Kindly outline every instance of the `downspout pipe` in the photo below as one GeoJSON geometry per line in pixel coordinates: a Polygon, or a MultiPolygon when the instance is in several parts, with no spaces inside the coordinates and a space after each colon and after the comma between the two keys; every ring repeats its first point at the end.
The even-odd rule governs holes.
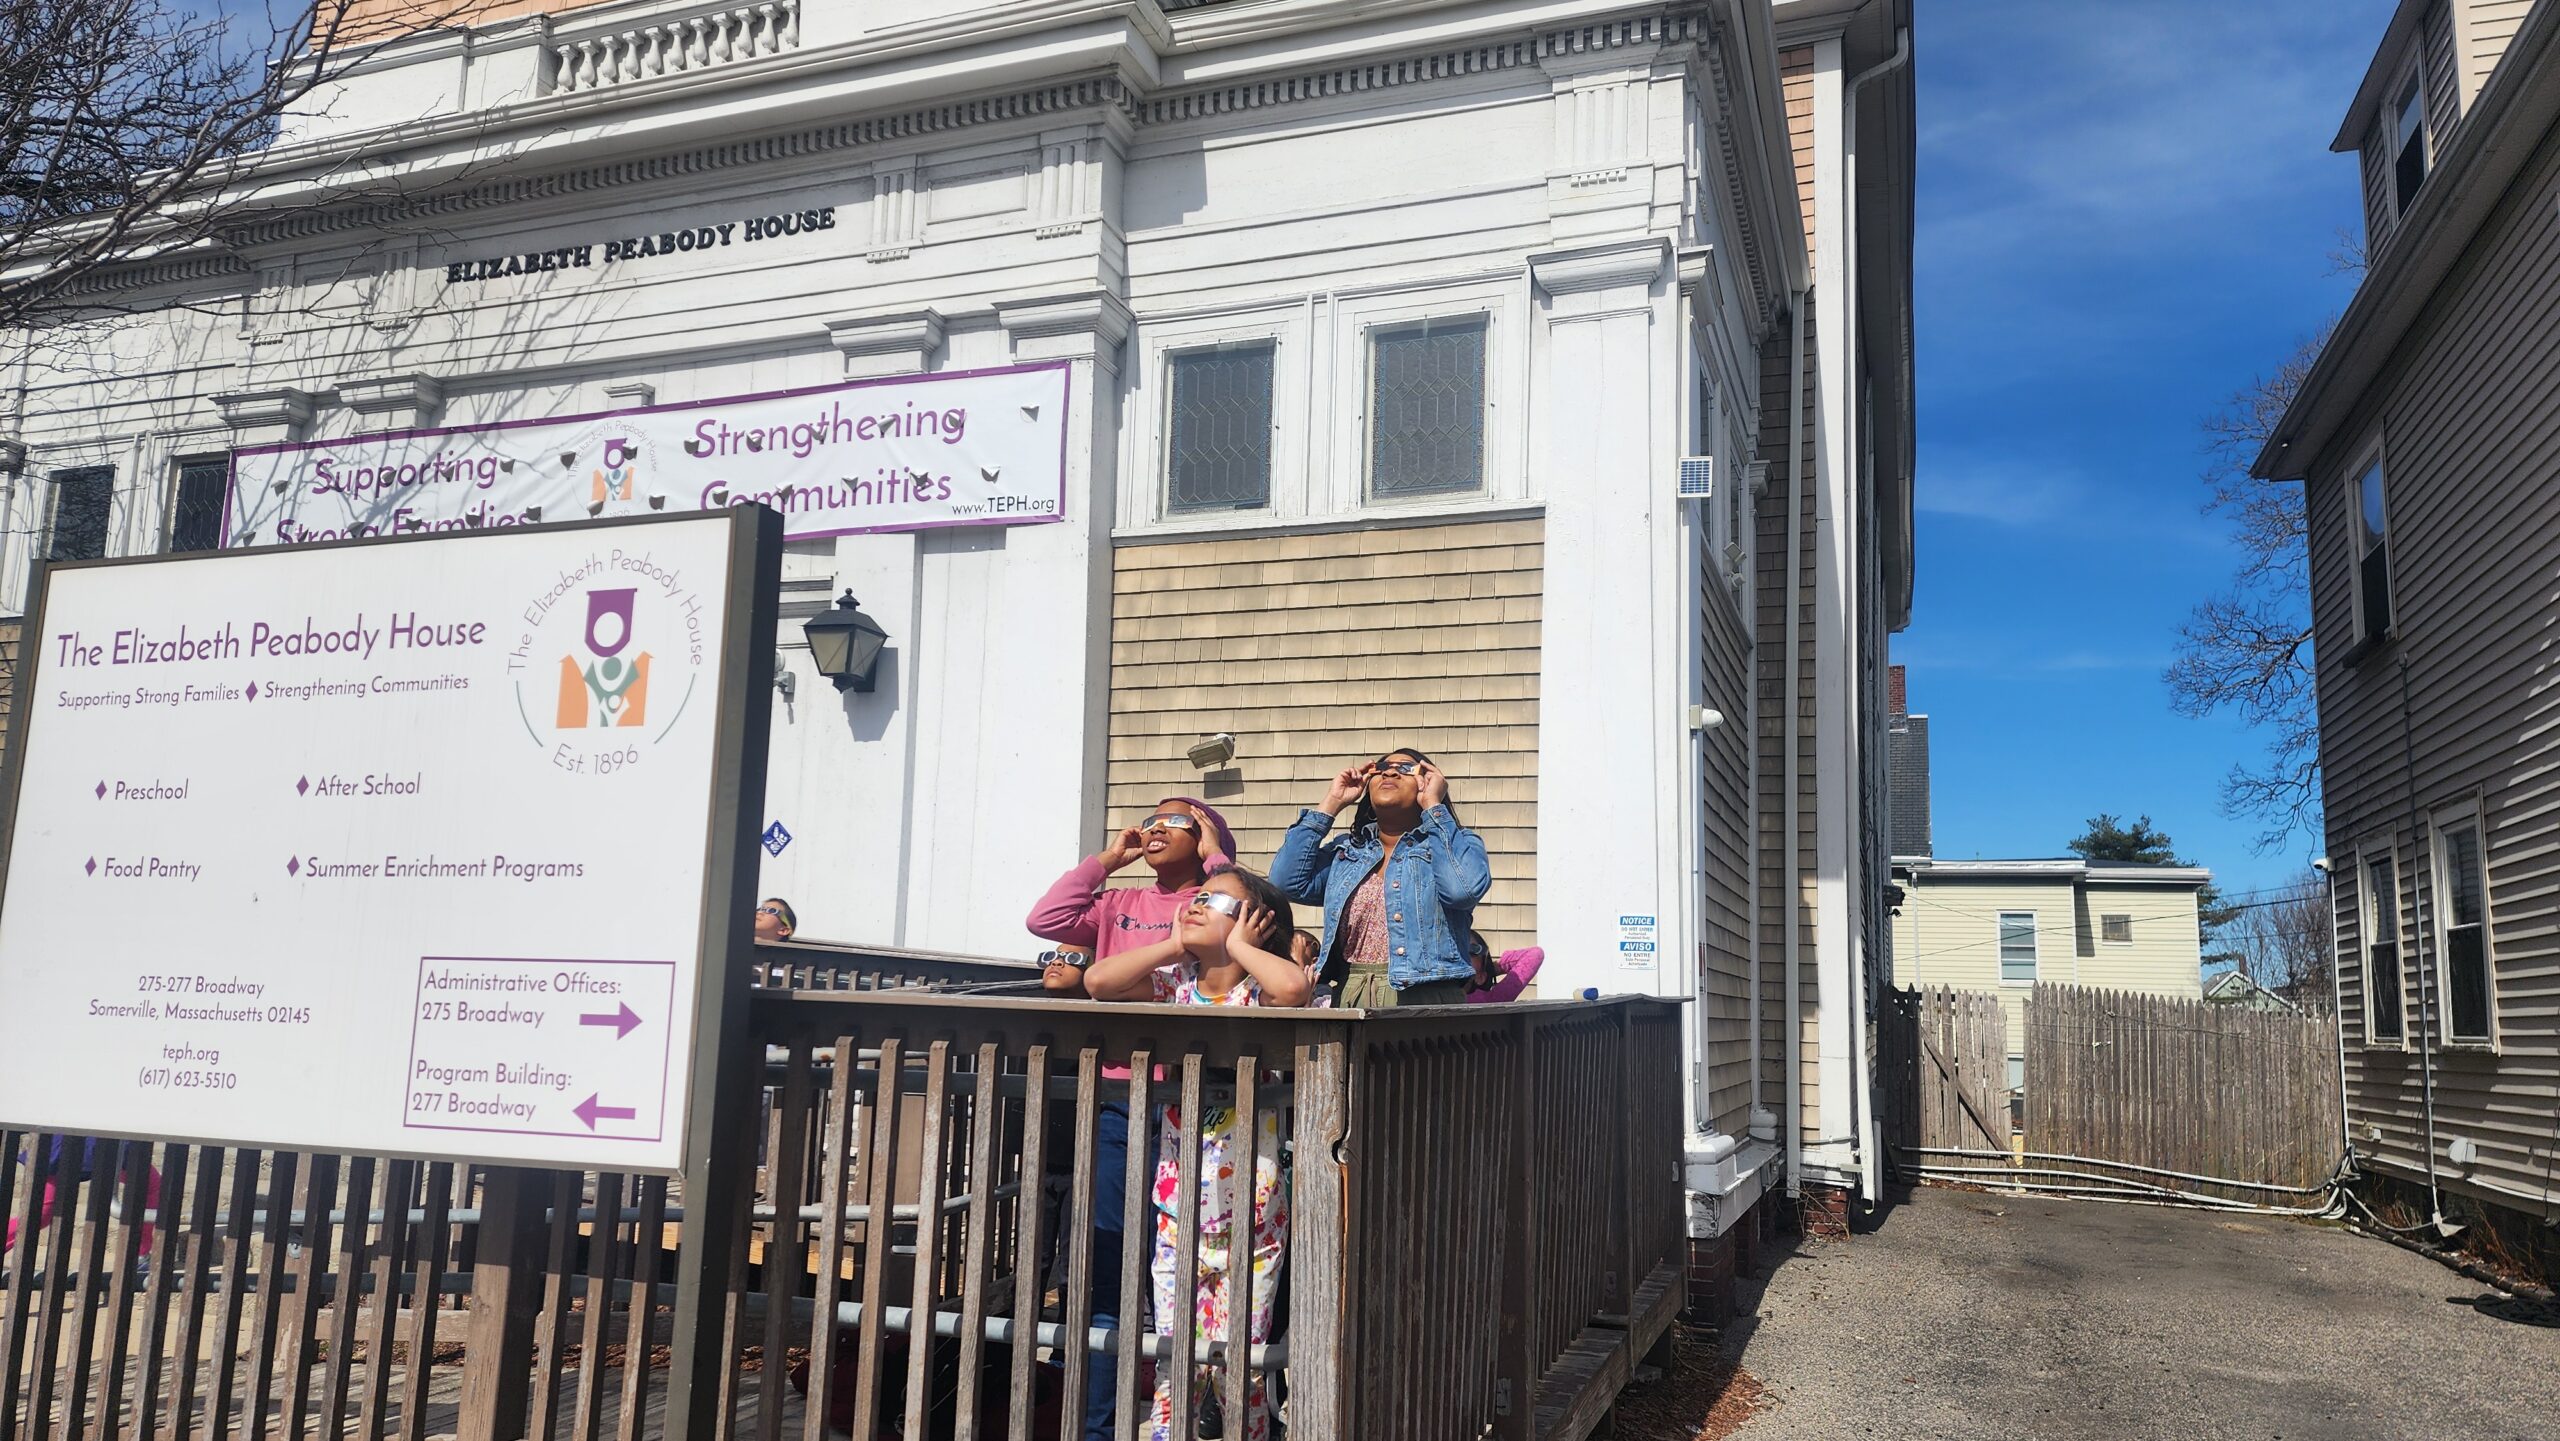
{"type": "Polygon", "coordinates": [[[2437,881],[2436,862],[2429,845],[2417,791],[2418,771],[2414,747],[2409,662],[2404,652],[2397,664],[2401,695],[2401,724],[2409,816],[2413,846],[2424,848],[2426,883],[2412,885],[2413,917],[2411,944],[2418,957],[2420,1000],[2419,1010],[2425,1157],[2424,1164],[2430,1198],[2430,1224],[2446,1239],[2465,1229],[2460,1224],[2448,1222],[2443,1215],[2437,1171],[2434,1030],[2439,1001],[2428,941],[2427,890],[2437,881]]]}
{"type": "Polygon", "coordinates": [[[1785,687],[1783,692],[1782,779],[1783,908],[1784,1082],[1787,1192],[1793,1197],[1801,1194],[1803,1168],[1801,930],[1804,879],[1799,864],[1800,805],[1798,779],[1802,541],[1804,498],[1803,434],[1806,288],[1797,288],[1790,294],[1790,360],[1786,505],[1785,687]]]}
{"type": "Polygon", "coordinates": [[[2336,1029],[2339,1090],[2338,1117],[2341,1129],[2342,1170],[2352,1171],[2356,1154],[2349,1111],[2347,1070],[2344,1047],[2341,934],[2336,904],[2333,863],[2328,856],[2314,860],[2314,867],[2321,875],[2332,924],[2332,934],[2328,967],[2330,971],[2333,995],[2332,1022],[2336,1029]]]}
{"type": "MultiPolygon", "coordinates": [[[[1851,79],[1844,90],[1843,137],[1843,221],[1839,228],[1847,287],[1841,320],[1850,393],[1843,398],[1842,417],[1853,484],[1872,483],[1864,462],[1868,444],[1859,388],[1865,369],[1861,328],[1858,195],[1859,97],[1863,88],[1910,63],[1911,38],[1908,26],[1897,28],[1895,52],[1851,79]]],[[[1881,1203],[1881,1159],[1873,1112],[1873,1077],[1868,1065],[1867,1005],[1871,983],[1871,960],[1855,927],[1845,940],[1852,956],[1850,1005],[1851,1073],[1856,1076],[1849,1119],[1865,1193],[1871,1205],[1881,1203]]],[[[1856,748],[1857,765],[1849,774],[1848,802],[1855,818],[1865,814],[1855,801],[1868,776],[1864,744],[1856,748]]],[[[1854,614],[1854,604],[1842,608],[1853,629],[1843,652],[1852,658],[1850,680],[1856,679],[1855,650],[1866,631],[1865,616],[1854,614]]],[[[1856,550],[1873,541],[1860,530],[1844,550],[1844,561],[1858,566],[1856,550]]],[[[1850,731],[1862,740],[1866,698],[1862,695],[1850,731]]],[[[1838,523],[1849,526],[1862,512],[1854,497],[1838,523]]],[[[1871,895],[1877,878],[1861,875],[1871,895]]],[[[1857,582],[1848,580],[1847,589],[1854,599],[1857,582]]],[[[1866,837],[1860,836],[1853,846],[1862,851],[1866,837]]]]}

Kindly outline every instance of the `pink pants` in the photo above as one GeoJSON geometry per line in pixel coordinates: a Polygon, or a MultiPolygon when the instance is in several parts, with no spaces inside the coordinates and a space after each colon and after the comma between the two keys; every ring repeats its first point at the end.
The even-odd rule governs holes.
{"type": "MultiPolygon", "coordinates": [[[[41,1194],[34,1226],[39,1232],[51,1222],[57,1202],[58,1181],[48,1178],[41,1194]]],[[[145,1217],[157,1215],[161,1199],[162,1176],[154,1167],[149,1170],[146,1181],[145,1217]]],[[[154,1243],[155,1229],[147,1218],[125,1217],[128,1223],[140,1222],[139,1244],[142,1252],[147,1255],[154,1243]]],[[[13,1214],[7,1221],[5,1244],[0,1244],[0,1252],[14,1251],[18,1242],[19,1223],[13,1214]]]]}

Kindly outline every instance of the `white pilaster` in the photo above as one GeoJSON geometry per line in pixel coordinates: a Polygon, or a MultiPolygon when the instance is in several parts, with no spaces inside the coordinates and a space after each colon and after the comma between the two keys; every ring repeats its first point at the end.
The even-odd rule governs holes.
{"type": "Polygon", "coordinates": [[[1676,406],[1665,411],[1662,350],[1673,284],[1668,242],[1653,238],[1531,258],[1541,317],[1534,339],[1531,454],[1547,483],[1541,676],[1538,855],[1540,942],[1549,955],[1541,993],[1679,994],[1682,988],[1661,947],[1677,935],[1683,865],[1671,842],[1679,812],[1674,731],[1678,677],[1664,674],[1662,647],[1680,628],[1659,593],[1675,564],[1676,518],[1656,453],[1677,424],[1676,406]],[[1654,952],[1621,952],[1621,921],[1628,916],[1653,917],[1654,952]]]}
{"type": "Polygon", "coordinates": [[[1843,49],[1836,39],[1816,46],[1813,105],[1817,235],[1825,239],[1815,254],[1816,340],[1820,394],[1812,437],[1817,461],[1814,612],[1816,881],[1815,886],[1819,1127],[1811,1162],[1847,1167],[1856,1113],[1855,1099],[1862,1069],[1853,1053],[1857,994],[1852,963],[1859,938],[1850,875],[1859,779],[1849,735],[1854,650],[1851,555],[1855,466],[1847,448],[1854,371],[1848,336],[1856,296],[1841,242],[1850,223],[1842,166],[1843,49]]]}

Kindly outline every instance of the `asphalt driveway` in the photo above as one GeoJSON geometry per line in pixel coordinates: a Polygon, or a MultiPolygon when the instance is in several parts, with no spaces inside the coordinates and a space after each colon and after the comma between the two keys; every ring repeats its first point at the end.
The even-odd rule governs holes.
{"type": "Polygon", "coordinates": [[[2489,1441],[2560,1436],[2560,1333],[2542,1307],[2518,1304],[2425,1259],[2369,1238],[2278,1219],[1923,1189],[1848,1243],[1808,1243],[1771,1273],[1752,1313],[1728,1331],[1725,1350],[1768,1388],[1765,1411],[1736,1432],[1736,1441],[1855,1437],[1978,1438],[2285,1438],[2449,1438],[2489,1441]]]}

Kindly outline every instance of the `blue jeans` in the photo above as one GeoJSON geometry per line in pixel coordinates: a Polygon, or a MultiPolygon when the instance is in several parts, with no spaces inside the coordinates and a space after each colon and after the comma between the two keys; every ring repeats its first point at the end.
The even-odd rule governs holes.
{"type": "MultiPolygon", "coordinates": [[[[1093,1223],[1092,1325],[1097,1329],[1116,1330],[1120,1319],[1128,1140],[1130,1117],[1126,1102],[1106,1102],[1099,1107],[1096,1129],[1093,1223]]],[[[1089,1371],[1084,1411],[1085,1441],[1111,1441],[1116,1417],[1116,1364],[1109,1358],[1096,1356],[1089,1371]]]]}

